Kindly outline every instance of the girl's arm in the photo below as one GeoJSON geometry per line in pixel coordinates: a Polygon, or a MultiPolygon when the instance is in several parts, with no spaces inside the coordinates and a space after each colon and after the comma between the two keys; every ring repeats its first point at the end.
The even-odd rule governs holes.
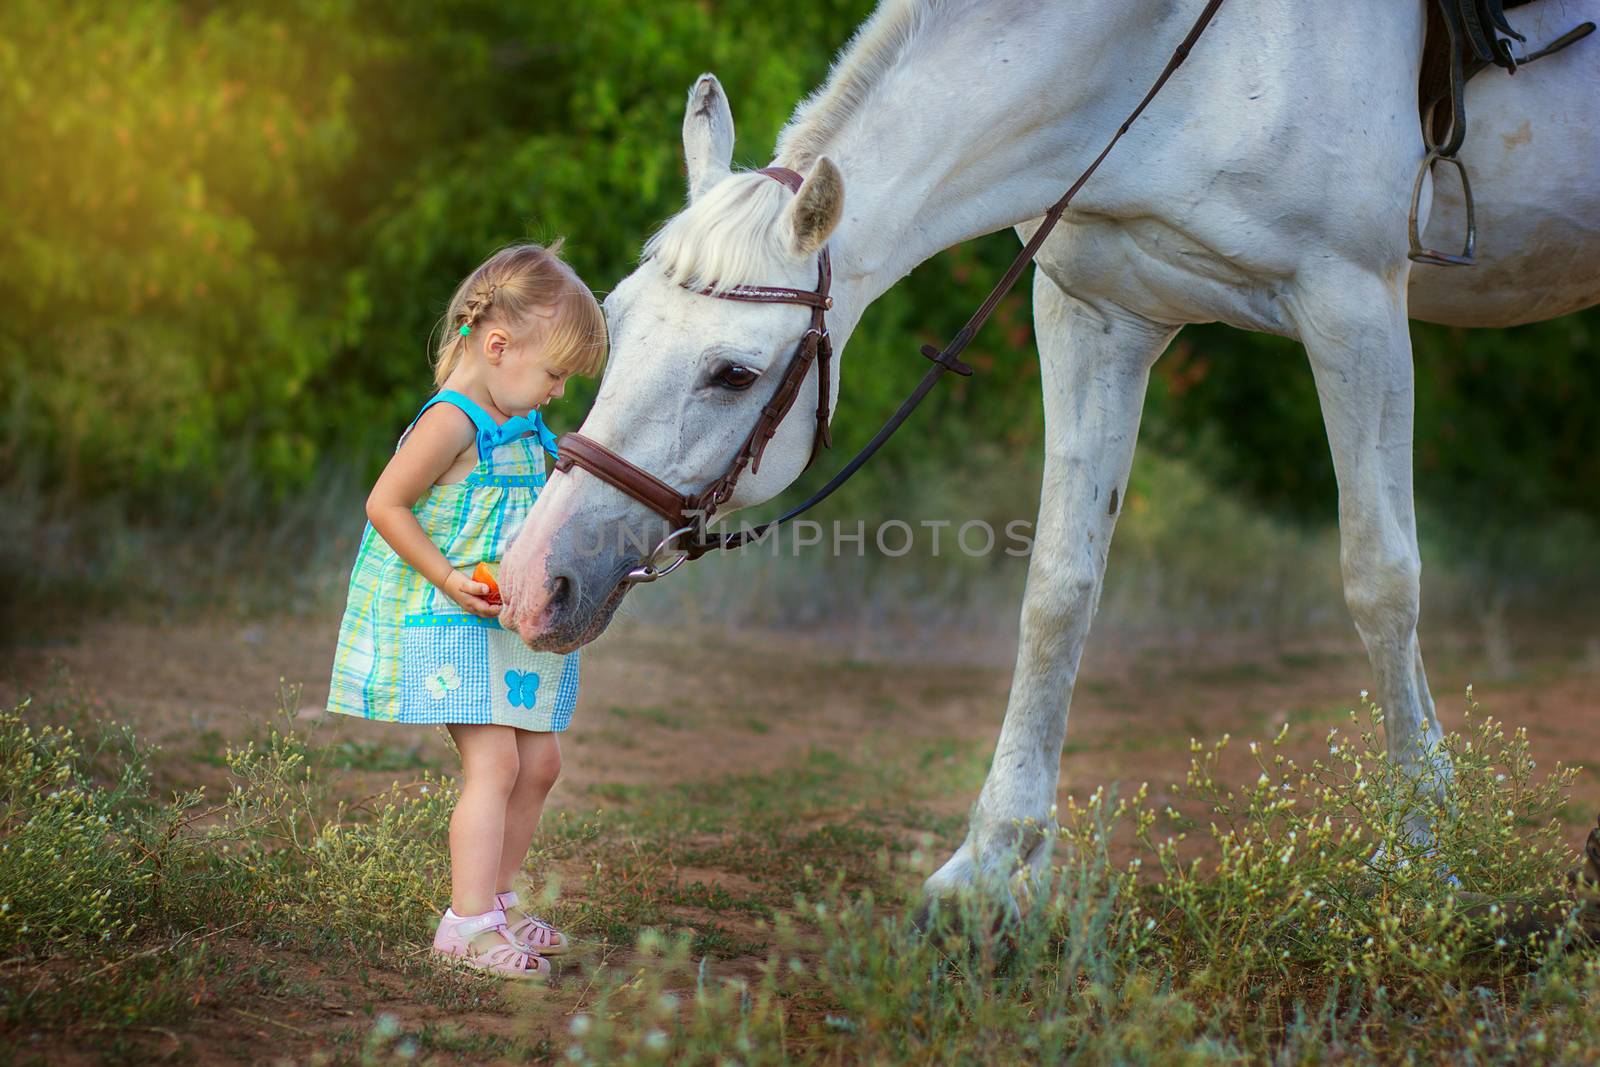
{"type": "Polygon", "coordinates": [[[424,531],[410,509],[476,438],[471,420],[448,404],[437,404],[423,414],[382,472],[368,497],[365,510],[372,525],[397,554],[467,611],[484,617],[498,617],[502,608],[483,599],[489,590],[485,584],[473,581],[453,567],[424,531]]]}

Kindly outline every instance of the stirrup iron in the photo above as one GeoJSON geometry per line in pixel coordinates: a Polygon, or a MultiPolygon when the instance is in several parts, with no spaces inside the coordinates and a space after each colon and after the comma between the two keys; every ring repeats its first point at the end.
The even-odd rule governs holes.
{"type": "MultiPolygon", "coordinates": [[[[1475,206],[1466,167],[1456,156],[1443,154],[1440,143],[1434,141],[1432,135],[1434,111],[1440,101],[1436,99],[1428,108],[1423,124],[1428,151],[1419,166],[1413,186],[1408,215],[1409,259],[1415,262],[1444,266],[1476,266],[1476,237],[1475,206]],[[1461,254],[1453,254],[1424,247],[1421,242],[1419,220],[1420,197],[1424,181],[1436,161],[1453,165],[1460,177],[1466,213],[1466,234],[1461,254]]],[[[1445,136],[1443,143],[1448,144],[1452,138],[1445,136]]]]}

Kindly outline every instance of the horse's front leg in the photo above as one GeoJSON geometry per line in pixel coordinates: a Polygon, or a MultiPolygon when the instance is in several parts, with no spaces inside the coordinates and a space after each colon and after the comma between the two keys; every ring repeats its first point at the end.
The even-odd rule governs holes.
{"type": "Polygon", "coordinates": [[[927,924],[934,903],[972,885],[992,894],[1010,915],[1018,912],[1016,879],[1047,874],[1056,827],[1054,811],[1068,708],[1082,651],[1099,595],[1112,534],[1122,507],[1151,366],[1177,330],[1144,320],[1114,306],[1090,306],[1066,294],[1040,270],[1035,271],[1033,312],[1040,354],[1046,448],[1039,510],[1021,614],[1018,653],[1005,717],[988,776],[972,812],[966,841],[925,883],[921,924],[927,924]]]}
{"type": "MultiPolygon", "coordinates": [[[[1416,631],[1420,607],[1420,568],[1412,480],[1414,384],[1403,270],[1396,281],[1354,270],[1304,286],[1294,298],[1295,317],[1313,369],[1337,478],[1342,572],[1347,605],[1370,658],[1378,704],[1383,707],[1389,755],[1408,772],[1429,800],[1442,803],[1453,771],[1448,758],[1437,746],[1443,736],[1425,674],[1416,631]]],[[[1409,828],[1414,841],[1428,842],[1427,811],[1417,811],[1409,828]]]]}

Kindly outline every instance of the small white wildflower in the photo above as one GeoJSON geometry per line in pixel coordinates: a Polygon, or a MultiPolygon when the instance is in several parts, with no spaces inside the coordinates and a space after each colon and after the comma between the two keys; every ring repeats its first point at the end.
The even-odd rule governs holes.
{"type": "Polygon", "coordinates": [[[592,1018],[587,1014],[574,1016],[569,1024],[569,1031],[575,1036],[581,1037],[587,1034],[592,1028],[592,1018]]]}
{"type": "Polygon", "coordinates": [[[669,1039],[667,1034],[659,1029],[652,1029],[645,1035],[643,1043],[648,1050],[655,1052],[665,1052],[669,1046],[669,1039]]]}

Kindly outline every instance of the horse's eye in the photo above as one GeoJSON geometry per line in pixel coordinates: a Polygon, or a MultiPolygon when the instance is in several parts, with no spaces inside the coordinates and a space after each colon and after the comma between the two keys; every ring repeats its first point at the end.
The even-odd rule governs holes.
{"type": "Polygon", "coordinates": [[[747,389],[758,379],[759,375],[756,371],[738,364],[732,364],[721,371],[714,379],[715,383],[723,388],[736,391],[741,391],[747,389]]]}

